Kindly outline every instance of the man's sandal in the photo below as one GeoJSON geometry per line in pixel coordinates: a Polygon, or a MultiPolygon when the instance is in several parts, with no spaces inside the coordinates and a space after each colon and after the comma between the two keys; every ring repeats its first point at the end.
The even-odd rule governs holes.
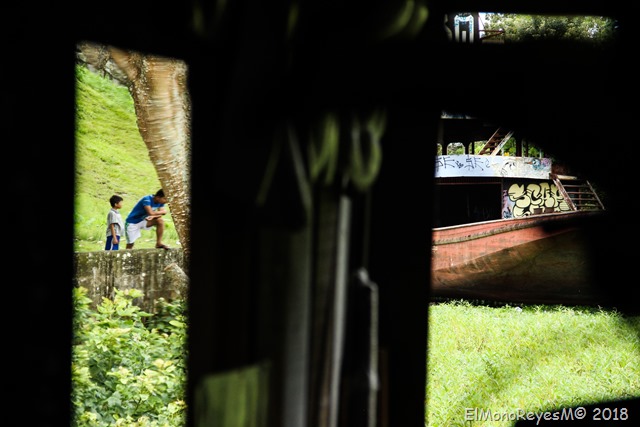
{"type": "Polygon", "coordinates": [[[163,249],[167,250],[171,249],[166,245],[162,244],[163,245],[156,245],[155,248],[163,249]]]}

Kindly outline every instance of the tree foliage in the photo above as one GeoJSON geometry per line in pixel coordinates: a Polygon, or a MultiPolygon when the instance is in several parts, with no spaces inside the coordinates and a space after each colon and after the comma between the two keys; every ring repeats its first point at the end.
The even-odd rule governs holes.
{"type": "Polygon", "coordinates": [[[486,15],[485,28],[493,30],[503,30],[504,43],[537,41],[542,40],[571,41],[584,41],[599,44],[605,43],[612,40],[615,35],[616,21],[610,18],[593,16],[565,16],[529,15],[493,13],[486,15]]]}

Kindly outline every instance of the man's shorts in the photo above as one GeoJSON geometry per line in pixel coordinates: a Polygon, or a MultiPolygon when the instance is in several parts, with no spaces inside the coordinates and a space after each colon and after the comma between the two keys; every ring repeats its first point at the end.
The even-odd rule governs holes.
{"type": "Polygon", "coordinates": [[[153,228],[153,226],[147,226],[147,221],[148,220],[144,219],[137,223],[125,223],[125,232],[127,243],[130,244],[134,243],[141,235],[141,230],[149,230],[153,228]]]}

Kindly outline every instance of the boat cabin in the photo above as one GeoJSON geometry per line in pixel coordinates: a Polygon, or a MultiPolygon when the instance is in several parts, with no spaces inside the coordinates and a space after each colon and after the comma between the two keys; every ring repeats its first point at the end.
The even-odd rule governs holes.
{"type": "Polygon", "coordinates": [[[565,167],[554,164],[552,158],[543,156],[541,151],[520,139],[510,129],[486,123],[470,117],[442,114],[437,153],[435,160],[434,227],[443,227],[498,219],[521,218],[534,215],[583,210],[604,209],[599,197],[587,179],[567,174],[565,167]]]}

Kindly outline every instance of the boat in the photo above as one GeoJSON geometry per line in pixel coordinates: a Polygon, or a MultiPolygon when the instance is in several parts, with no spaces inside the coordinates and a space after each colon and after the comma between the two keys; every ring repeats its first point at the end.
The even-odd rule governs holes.
{"type": "Polygon", "coordinates": [[[453,298],[535,304],[590,304],[599,300],[598,292],[592,281],[593,252],[587,241],[587,234],[606,210],[592,183],[583,177],[567,174],[567,167],[542,154],[539,150],[533,156],[525,141],[514,138],[514,132],[501,126],[488,125],[467,117],[443,117],[445,132],[441,132],[442,149],[435,158],[434,220],[431,257],[431,294],[434,299],[453,298]],[[469,138],[466,143],[458,144],[458,152],[451,153],[447,148],[451,141],[469,138]]]}

